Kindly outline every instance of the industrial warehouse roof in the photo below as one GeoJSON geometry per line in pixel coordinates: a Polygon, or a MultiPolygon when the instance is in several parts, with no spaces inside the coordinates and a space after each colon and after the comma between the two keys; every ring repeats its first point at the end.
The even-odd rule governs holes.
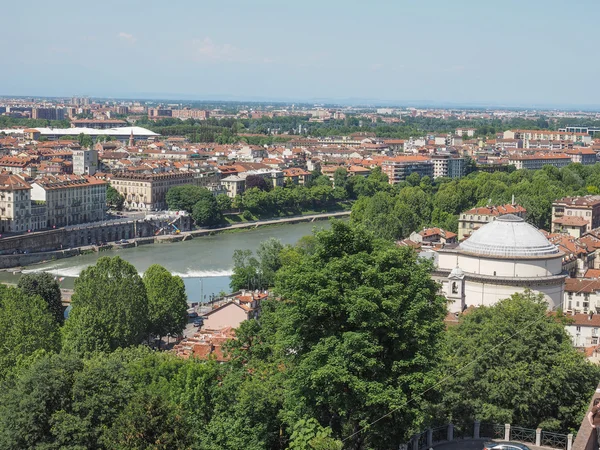
{"type": "Polygon", "coordinates": [[[506,214],[476,230],[467,240],[460,244],[459,249],[465,252],[483,256],[504,257],[511,259],[523,257],[529,258],[538,256],[542,257],[560,254],[559,249],[553,244],[537,229],[519,217],[512,214],[506,214]]]}
{"type": "MultiPolygon", "coordinates": [[[[123,127],[100,129],[78,127],[68,128],[58,128],[38,127],[34,128],[43,136],[47,135],[52,136],[59,135],[63,136],[67,135],[76,136],[82,133],[86,135],[97,136],[102,135],[128,137],[133,132],[134,137],[139,136],[159,136],[158,134],[150,130],[140,127],[123,127]]],[[[9,134],[23,134],[25,129],[5,129],[0,131],[9,134]]]]}

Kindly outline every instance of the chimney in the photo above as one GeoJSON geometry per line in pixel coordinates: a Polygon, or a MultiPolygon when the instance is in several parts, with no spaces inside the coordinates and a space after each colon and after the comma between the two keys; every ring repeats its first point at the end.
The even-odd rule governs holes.
{"type": "Polygon", "coordinates": [[[515,203],[515,196],[513,193],[512,197],[512,201],[511,203],[514,207],[515,203]]]}
{"type": "Polygon", "coordinates": [[[589,315],[588,316],[588,320],[591,321],[593,317],[594,314],[593,311],[590,311],[589,315]]]}

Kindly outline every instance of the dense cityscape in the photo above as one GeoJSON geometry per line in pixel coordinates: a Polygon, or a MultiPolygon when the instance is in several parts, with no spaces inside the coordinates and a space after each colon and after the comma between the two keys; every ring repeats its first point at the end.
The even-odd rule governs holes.
{"type": "Polygon", "coordinates": [[[518,11],[506,1],[493,6],[482,2],[410,4],[307,2],[290,10],[273,2],[143,4],[107,2],[95,10],[66,0],[22,10],[15,4],[2,6],[8,19],[0,31],[6,68],[0,76],[0,449],[197,450],[592,450],[600,446],[600,98],[593,89],[597,63],[593,55],[596,3],[522,2],[518,11]]]}

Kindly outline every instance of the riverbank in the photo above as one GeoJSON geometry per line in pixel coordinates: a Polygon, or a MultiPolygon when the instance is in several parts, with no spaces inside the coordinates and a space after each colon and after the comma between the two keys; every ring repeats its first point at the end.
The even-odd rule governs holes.
{"type": "Polygon", "coordinates": [[[102,246],[86,246],[63,250],[22,254],[0,255],[0,270],[9,271],[19,270],[26,266],[42,264],[61,259],[93,253],[133,247],[144,246],[151,244],[159,244],[186,241],[199,237],[215,235],[228,232],[239,232],[277,225],[302,223],[346,217],[350,215],[350,211],[340,211],[335,212],[271,219],[253,222],[247,222],[221,227],[195,230],[178,234],[136,238],[128,239],[126,243],[120,244],[109,244],[102,246]]]}
{"type": "MultiPolygon", "coordinates": [[[[18,283],[19,278],[24,274],[39,272],[48,272],[59,281],[61,288],[73,289],[76,280],[82,271],[97,263],[98,259],[105,256],[111,257],[118,256],[133,265],[141,276],[152,264],[160,264],[173,274],[183,279],[188,297],[190,303],[206,300],[223,292],[230,292],[230,284],[233,267],[233,256],[236,250],[248,250],[255,253],[262,242],[270,238],[275,238],[285,245],[294,245],[305,236],[312,234],[313,230],[329,229],[332,222],[325,220],[312,222],[306,222],[291,224],[274,224],[241,230],[227,231],[174,243],[165,242],[161,245],[145,245],[108,248],[104,251],[88,251],[74,258],[69,257],[31,265],[17,269],[0,271],[0,283],[18,283]]],[[[338,220],[348,221],[347,216],[338,220]]]]}

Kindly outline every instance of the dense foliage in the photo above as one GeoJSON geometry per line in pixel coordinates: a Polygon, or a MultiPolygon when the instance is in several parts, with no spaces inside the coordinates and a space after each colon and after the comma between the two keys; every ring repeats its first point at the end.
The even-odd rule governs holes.
{"type": "Polygon", "coordinates": [[[571,340],[564,328],[565,317],[547,315],[547,306],[541,294],[537,296],[529,292],[523,295],[517,294],[491,307],[480,307],[463,316],[459,325],[448,330],[443,373],[449,375],[443,385],[441,403],[437,407],[444,420],[451,419],[454,423],[465,424],[467,418],[476,418],[484,422],[512,423],[529,428],[540,427],[549,431],[563,431],[577,429],[600,377],[600,367],[586,361],[584,356],[573,348],[571,340]]]}
{"type": "Polygon", "coordinates": [[[274,285],[276,271],[282,266],[281,255],[283,247],[280,241],[274,238],[271,238],[260,243],[257,252],[258,259],[254,257],[251,250],[235,250],[233,257],[234,266],[230,284],[231,290],[236,291],[242,289],[247,289],[251,290],[260,289],[266,289],[274,285]]]}
{"type": "Polygon", "coordinates": [[[148,304],[148,332],[153,335],[159,338],[169,335],[177,336],[182,333],[187,321],[187,311],[188,307],[187,298],[183,281],[180,276],[174,276],[166,269],[160,265],[154,264],[145,271],[143,277],[143,282],[146,289],[148,304]]]}
{"type": "Polygon", "coordinates": [[[134,266],[118,257],[103,257],[98,260],[96,265],[83,270],[75,282],[74,293],[71,300],[72,309],[63,329],[64,348],[79,352],[108,351],[141,343],[148,335],[148,300],[145,287],[134,266]]]}
{"type": "MultiPolygon", "coordinates": [[[[477,137],[483,136],[494,137],[497,133],[510,129],[556,129],[572,124],[565,120],[557,119],[550,120],[544,116],[534,119],[517,118],[495,119],[473,119],[465,120],[454,117],[444,119],[418,116],[414,117],[405,115],[397,123],[388,123],[381,120],[373,121],[360,113],[348,114],[345,119],[330,120],[326,122],[309,122],[309,114],[278,117],[264,117],[256,119],[236,119],[232,118],[218,119],[211,118],[207,120],[166,118],[154,122],[146,117],[139,118],[135,125],[147,127],[162,135],[185,135],[193,142],[215,142],[221,144],[229,144],[244,142],[255,145],[271,144],[288,140],[298,136],[324,136],[347,135],[355,133],[371,133],[378,137],[407,139],[411,137],[435,134],[452,133],[458,128],[475,128],[477,137]]],[[[589,120],[582,124],[598,127],[599,121],[589,120]]]]}
{"type": "Polygon", "coordinates": [[[216,224],[222,220],[221,211],[219,208],[219,204],[212,192],[205,188],[193,185],[183,185],[170,188],[166,195],[166,201],[170,210],[183,210],[189,212],[198,226],[208,226],[216,224]]]}
{"type": "Polygon", "coordinates": [[[600,164],[585,166],[578,164],[572,164],[561,169],[549,165],[538,171],[521,170],[510,172],[497,172],[491,173],[477,172],[460,179],[449,179],[441,178],[433,181],[428,177],[419,178],[418,174],[412,173],[404,182],[394,185],[393,189],[384,190],[370,197],[364,196],[353,205],[351,220],[377,230],[382,237],[393,239],[406,237],[412,232],[428,226],[438,226],[453,232],[457,232],[458,214],[473,207],[489,204],[496,205],[510,203],[514,194],[515,202],[527,208],[527,220],[539,228],[549,230],[552,211],[552,202],[564,196],[594,194],[600,193],[600,164]]]}
{"type": "Polygon", "coordinates": [[[474,419],[566,432],[577,425],[600,374],[600,369],[588,363],[572,347],[562,325],[564,316],[548,317],[545,303],[531,294],[517,295],[492,307],[469,311],[455,327],[445,330],[446,299],[438,295],[438,285],[430,278],[431,262],[419,259],[409,247],[397,247],[360,225],[333,220],[331,230],[317,231],[294,246],[283,246],[275,239],[264,242],[255,254],[237,254],[247,265],[234,275],[242,281],[263,277],[276,295],[262,303],[260,319],[243,322],[225,351],[227,363],[187,359],[135,345],[149,333],[177,332],[185,321],[182,317],[185,295],[182,281],[159,266],[151,266],[141,279],[133,267],[118,258],[101,258],[97,265],[83,271],[75,286],[72,312],[62,329],[63,345],[61,349],[57,323],[41,296],[27,294],[16,288],[0,287],[0,337],[4,346],[0,359],[0,448],[79,449],[299,449],[326,450],[396,448],[414,433],[434,424],[452,421],[459,426],[474,419]]]}
{"type": "Polygon", "coordinates": [[[44,272],[23,274],[18,282],[18,287],[26,294],[30,296],[38,295],[47,303],[48,309],[58,324],[62,324],[64,320],[64,316],[62,304],[62,297],[59,284],[51,274],[44,272]]]}

